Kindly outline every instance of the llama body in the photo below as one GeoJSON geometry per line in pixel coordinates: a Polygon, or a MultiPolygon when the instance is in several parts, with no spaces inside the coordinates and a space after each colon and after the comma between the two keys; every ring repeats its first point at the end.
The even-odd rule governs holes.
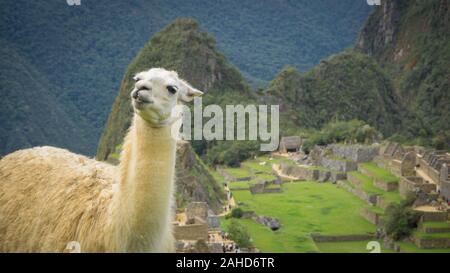
{"type": "Polygon", "coordinates": [[[171,137],[170,114],[178,98],[188,101],[202,93],[178,78],[175,72],[158,69],[152,69],[137,75],[135,89],[131,92],[135,113],[132,124],[124,142],[120,165],[116,167],[61,149],[50,147],[39,147],[15,152],[0,160],[0,252],[65,252],[68,243],[74,241],[79,243],[81,252],[171,252],[175,246],[171,228],[176,148],[175,140],[171,137]]]}

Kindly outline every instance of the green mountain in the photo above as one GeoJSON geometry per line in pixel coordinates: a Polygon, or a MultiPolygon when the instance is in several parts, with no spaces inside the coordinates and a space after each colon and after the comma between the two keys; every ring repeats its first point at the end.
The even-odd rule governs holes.
{"type": "MultiPolygon", "coordinates": [[[[70,101],[88,122],[88,128],[81,123],[76,123],[77,129],[89,135],[90,127],[94,127],[95,136],[89,139],[89,146],[94,147],[97,143],[127,66],[152,35],[177,18],[189,17],[199,21],[205,30],[217,37],[217,46],[242,73],[254,84],[265,84],[287,63],[304,70],[313,67],[322,58],[346,48],[356,37],[361,24],[367,17],[371,9],[364,1],[343,0],[339,1],[331,0],[282,0],[278,1],[264,0],[237,1],[182,0],[136,0],[130,1],[108,0],[82,0],[80,6],[70,6],[63,0],[30,1],[26,0],[2,0],[0,4],[0,38],[6,41],[45,77],[53,89],[49,91],[64,97],[64,101],[70,101]]],[[[95,152],[95,148],[84,153],[92,156],[95,152]]],[[[48,142],[60,141],[48,135],[48,142]]],[[[2,61],[0,66],[7,66],[2,61]]]]}
{"type": "Polygon", "coordinates": [[[375,9],[361,31],[356,46],[356,50],[363,52],[375,58],[379,64],[383,68],[393,81],[396,93],[411,112],[420,117],[427,126],[415,133],[416,136],[427,137],[443,135],[447,135],[447,146],[450,146],[450,33],[450,0],[431,0],[427,1],[411,0],[401,0],[393,1],[383,1],[383,6],[375,9]]]}
{"type": "Polygon", "coordinates": [[[1,96],[0,105],[0,155],[5,155],[18,149],[41,145],[50,145],[64,147],[79,153],[89,153],[93,148],[92,142],[94,131],[71,102],[62,98],[51,85],[42,73],[15,50],[13,46],[0,40],[0,58],[2,62],[0,69],[0,92],[1,96]],[[79,130],[80,123],[85,130],[79,130]]]}
{"type": "Polygon", "coordinates": [[[225,57],[216,50],[214,38],[205,32],[201,31],[197,22],[189,19],[181,19],[175,21],[153,36],[149,42],[144,46],[136,57],[131,63],[126,71],[120,88],[98,146],[97,155],[98,160],[106,160],[110,154],[114,152],[116,148],[122,141],[126,131],[130,125],[132,111],[129,93],[134,83],[132,79],[136,73],[154,67],[161,67],[177,71],[180,76],[197,88],[205,92],[203,99],[205,106],[211,103],[224,104],[231,102],[244,102],[252,99],[253,95],[250,89],[238,71],[226,61],[225,57]]]}
{"type": "Polygon", "coordinates": [[[392,134],[401,122],[402,111],[389,78],[373,59],[363,54],[350,51],[332,56],[324,60],[313,69],[303,74],[291,67],[284,68],[270,84],[266,94],[266,100],[275,103],[279,102],[284,122],[283,129],[291,127],[314,128],[318,129],[332,120],[348,120],[357,119],[365,121],[374,126],[386,135],[392,134]]]}

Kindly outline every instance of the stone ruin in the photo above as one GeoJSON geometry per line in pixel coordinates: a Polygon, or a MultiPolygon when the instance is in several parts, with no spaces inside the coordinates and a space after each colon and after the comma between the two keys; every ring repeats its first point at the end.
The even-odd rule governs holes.
{"type": "Polygon", "coordinates": [[[432,188],[435,187],[434,191],[439,193],[447,202],[450,201],[450,176],[448,170],[448,166],[450,163],[450,154],[445,151],[440,151],[432,149],[426,149],[422,147],[404,147],[398,143],[390,142],[380,150],[380,155],[373,159],[379,166],[387,169],[396,175],[402,177],[399,184],[401,194],[405,196],[406,192],[413,191],[422,192],[423,198],[433,199],[432,192],[432,188]],[[427,177],[432,181],[425,181],[418,175],[427,177]]]}
{"type": "Polygon", "coordinates": [[[416,154],[414,148],[405,148],[399,144],[394,142],[390,142],[380,149],[380,154],[372,159],[378,166],[387,169],[392,173],[397,176],[414,176],[415,174],[416,158],[416,154]]]}
{"type": "Polygon", "coordinates": [[[328,146],[334,154],[338,156],[357,163],[360,163],[372,161],[374,157],[378,155],[379,151],[379,145],[376,144],[372,145],[362,145],[358,144],[352,145],[332,144],[328,146]]]}
{"type": "Polygon", "coordinates": [[[208,204],[205,202],[190,202],[186,208],[186,216],[188,221],[197,217],[204,221],[206,221],[208,217],[208,204]]]}
{"type": "Polygon", "coordinates": [[[275,231],[281,228],[281,226],[280,222],[276,219],[271,217],[263,216],[256,216],[254,220],[259,223],[269,228],[273,231],[275,231]]]}
{"type": "Polygon", "coordinates": [[[260,181],[250,186],[249,189],[252,194],[256,194],[273,193],[278,193],[282,191],[281,187],[269,187],[272,185],[278,185],[278,183],[276,183],[273,181],[260,181]]]}
{"type": "Polygon", "coordinates": [[[215,249],[219,248],[212,243],[208,242],[209,236],[209,231],[220,230],[220,221],[218,216],[214,214],[212,210],[210,210],[206,202],[190,202],[185,210],[186,218],[185,223],[174,223],[174,235],[177,242],[177,252],[216,252],[215,249]],[[208,251],[205,250],[205,246],[210,248],[208,251]]]}

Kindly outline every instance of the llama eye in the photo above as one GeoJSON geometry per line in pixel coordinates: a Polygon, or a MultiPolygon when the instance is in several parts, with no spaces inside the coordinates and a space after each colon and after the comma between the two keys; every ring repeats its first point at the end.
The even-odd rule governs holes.
{"type": "Polygon", "coordinates": [[[174,86],[169,85],[166,87],[168,91],[172,94],[175,94],[177,92],[177,88],[174,86]]]}

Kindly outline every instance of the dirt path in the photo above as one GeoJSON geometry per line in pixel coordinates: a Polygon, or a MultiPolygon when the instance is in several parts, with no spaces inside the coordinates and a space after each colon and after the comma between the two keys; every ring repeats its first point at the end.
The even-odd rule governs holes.
{"type": "MultiPolygon", "coordinates": [[[[234,197],[230,197],[231,191],[228,186],[224,186],[225,193],[227,194],[227,200],[225,205],[223,206],[226,207],[230,207],[232,208],[236,206],[236,203],[234,197]]],[[[230,210],[225,210],[224,208],[223,212],[218,215],[219,216],[224,216],[230,213],[232,211],[230,210]]]]}
{"type": "Polygon", "coordinates": [[[433,184],[436,184],[424,171],[419,168],[417,169],[416,170],[417,175],[423,178],[424,180],[429,182],[433,184]]]}

